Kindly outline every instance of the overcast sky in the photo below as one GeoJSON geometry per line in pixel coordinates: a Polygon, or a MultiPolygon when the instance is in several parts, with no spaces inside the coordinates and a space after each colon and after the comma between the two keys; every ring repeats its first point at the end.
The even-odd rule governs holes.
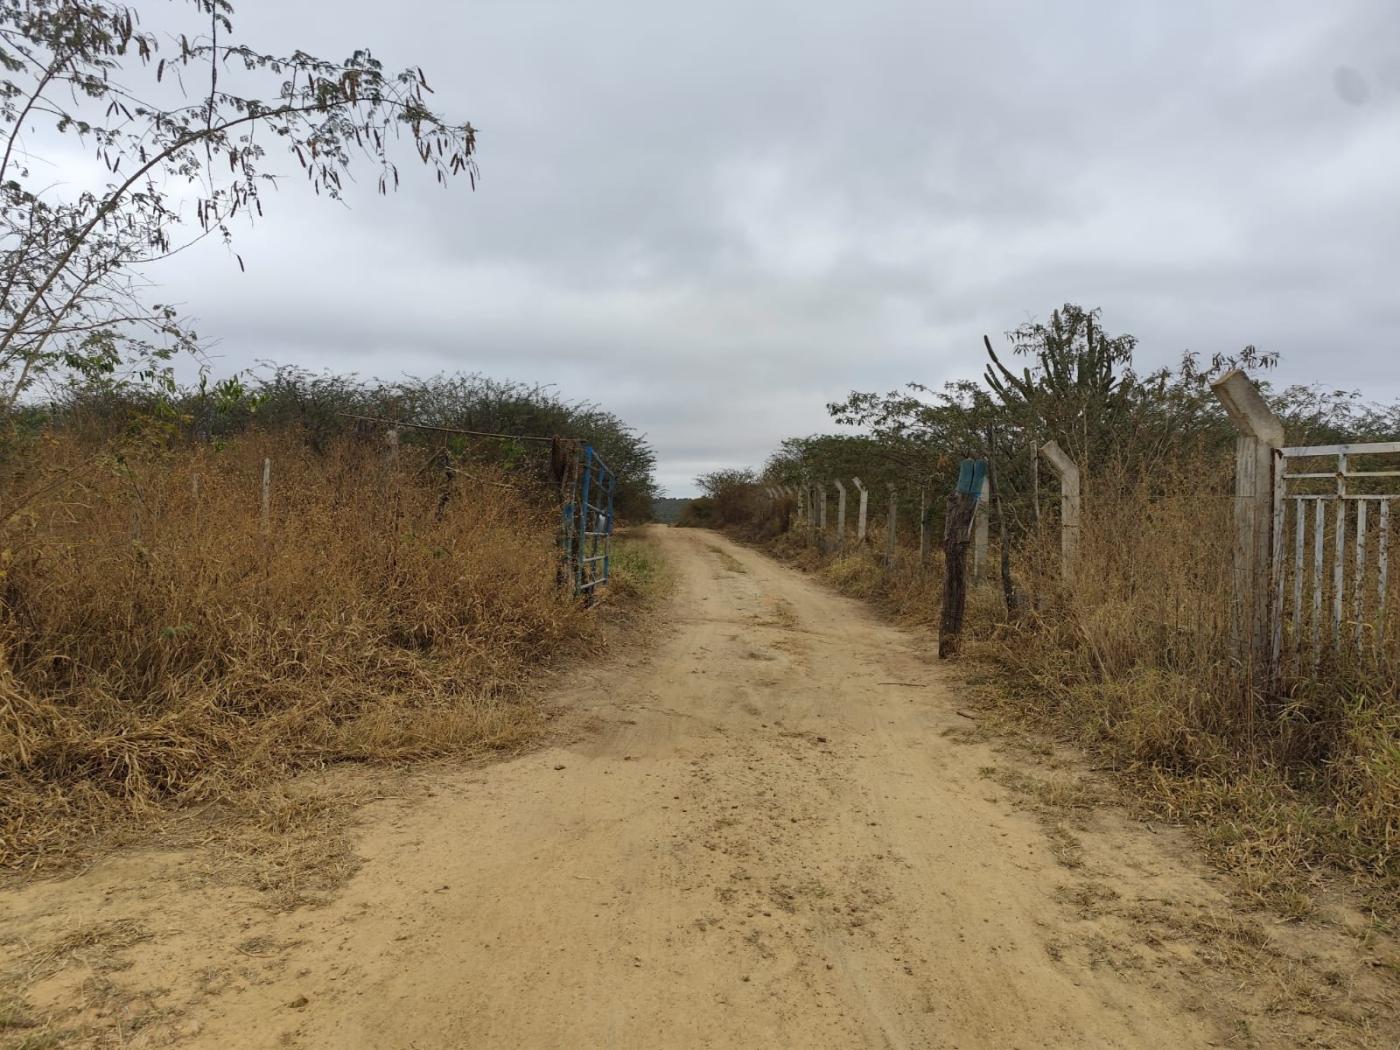
{"type": "Polygon", "coordinates": [[[782,437],[828,428],[824,404],[849,392],[975,375],[982,332],[1001,333],[1068,300],[1102,307],[1107,329],[1137,334],[1146,365],[1253,344],[1283,354],[1282,380],[1361,388],[1378,399],[1400,396],[1400,4],[1393,0],[902,2],[530,2],[526,0],[236,0],[235,31],[258,47],[340,57],[367,45],[389,66],[422,65],[443,111],[479,127],[480,185],[440,187],[407,157],[399,196],[375,197],[371,175],[344,207],[313,198],[293,180],[265,203],[268,220],[239,239],[246,274],[214,244],[185,255],[167,279],[229,370],[265,360],[386,377],[460,370],[555,384],[565,397],[598,400],[651,436],[668,492],[690,495],[694,474],[720,466],[758,464],[782,437]]]}

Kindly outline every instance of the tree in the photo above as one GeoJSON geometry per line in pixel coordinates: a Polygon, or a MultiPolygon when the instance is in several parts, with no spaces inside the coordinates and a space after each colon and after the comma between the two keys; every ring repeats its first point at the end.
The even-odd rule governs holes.
{"type": "Polygon", "coordinates": [[[1019,376],[999,360],[989,338],[983,339],[990,361],[984,371],[985,382],[1000,404],[1004,423],[1030,431],[1039,442],[1053,438],[1083,468],[1111,445],[1131,406],[1136,380],[1131,366],[1136,340],[1132,335],[1109,337],[1097,323],[1099,312],[1068,303],[1052,313],[1049,325],[1037,322],[1025,324],[1008,334],[1015,354],[1032,358],[1035,364],[1023,367],[1019,376]]]}
{"type": "Polygon", "coordinates": [[[103,0],[0,0],[0,118],[6,144],[0,157],[0,409],[9,414],[34,383],[56,374],[106,378],[120,372],[149,375],[175,353],[198,348],[198,337],[171,305],[148,301],[144,268],[212,235],[230,243],[234,218],[261,218],[263,190],[275,184],[274,155],[294,157],[316,194],[338,199],[355,160],[374,166],[381,194],[398,187],[399,171],[390,154],[396,140],[406,140],[441,183],[463,173],[475,186],[475,131],[470,124],[452,124],[427,107],[428,82],[419,68],[389,74],[367,49],[334,63],[298,50],[286,56],[262,52],[234,39],[228,0],[188,0],[202,32],[162,41],[141,29],[135,8],[103,0]],[[102,186],[66,192],[36,172],[27,136],[45,134],[89,148],[105,172],[102,186]]]}
{"type": "Polygon", "coordinates": [[[747,469],[720,469],[696,477],[695,482],[705,495],[692,502],[684,524],[711,527],[722,527],[755,521],[761,514],[764,506],[755,473],[747,469]]]}

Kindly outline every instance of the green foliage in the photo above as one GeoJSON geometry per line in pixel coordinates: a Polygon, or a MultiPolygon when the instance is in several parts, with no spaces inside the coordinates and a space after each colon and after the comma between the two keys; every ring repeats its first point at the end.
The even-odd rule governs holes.
{"type": "MultiPolygon", "coordinates": [[[[1015,543],[1052,509],[1056,494],[1041,468],[1037,449],[1052,439],[1078,463],[1088,490],[1104,478],[1154,477],[1172,463],[1225,461],[1236,435],[1210,388],[1210,381],[1232,368],[1246,368],[1255,378],[1277,365],[1277,356],[1248,346],[1235,355],[1216,354],[1204,363],[1196,354],[1185,353],[1176,367],[1140,373],[1135,366],[1136,338],[1106,331],[1099,311],[1068,303],[1054,311],[1046,323],[1027,323],[1006,334],[1017,368],[984,337],[988,359],[982,382],[956,381],[935,389],[916,382],[885,394],[857,391],[827,407],[836,424],[862,432],[786,439],[765,465],[761,480],[782,485],[859,476],[871,489],[893,480],[902,492],[901,515],[913,517],[922,485],[928,485],[931,522],[936,533],[941,526],[942,495],[951,485],[961,458],[987,458],[992,465],[994,529],[1015,543]]],[[[1275,394],[1266,381],[1260,385],[1282,417],[1290,442],[1307,443],[1390,439],[1400,433],[1400,406],[1369,405],[1358,393],[1295,386],[1275,394]]]]}
{"type": "Polygon", "coordinates": [[[747,469],[724,469],[696,477],[696,483],[705,494],[703,498],[691,502],[678,523],[684,526],[701,526],[721,528],[748,522],[760,514],[764,499],[758,485],[755,473],[747,469]]]}
{"type": "Polygon", "coordinates": [[[721,469],[696,477],[696,483],[706,495],[712,499],[718,499],[732,492],[752,487],[756,482],[754,471],[747,469],[721,469]]]}
{"type": "Polygon", "coordinates": [[[675,523],[678,528],[712,528],[717,526],[715,503],[713,499],[707,496],[689,500],[681,510],[675,523]]]}
{"type": "Polygon", "coordinates": [[[101,0],[0,0],[0,233],[0,411],[11,412],[36,385],[48,380],[130,385],[161,375],[171,356],[199,349],[199,337],[171,305],[149,301],[142,268],[212,236],[230,244],[232,219],[261,219],[263,190],[275,184],[274,150],[297,162],[316,193],[335,199],[356,162],[374,169],[381,193],[398,186],[393,144],[405,141],[441,183],[460,173],[475,181],[475,130],[440,117],[427,106],[428,83],[418,67],[390,73],[365,49],[337,63],[298,50],[286,55],[263,52],[235,39],[228,0],[189,0],[190,32],[164,39],[140,30],[135,8],[101,0]],[[37,127],[92,152],[107,174],[105,186],[73,189],[53,182],[52,165],[40,162],[24,138],[37,127]]]}
{"type": "MultiPolygon", "coordinates": [[[[171,422],[162,432],[167,441],[217,444],[255,426],[263,430],[294,429],[316,452],[326,449],[335,437],[354,432],[370,437],[384,428],[354,418],[368,417],[495,434],[575,438],[592,445],[619,477],[616,511],[627,520],[647,520],[656,486],[654,479],[655,454],[645,439],[616,416],[591,403],[564,401],[551,388],[472,375],[454,375],[384,382],[290,368],[275,368],[212,382],[204,375],[194,388],[113,385],[105,382],[86,382],[65,387],[40,411],[32,409],[27,416],[31,426],[47,423],[82,433],[96,444],[129,432],[134,424],[158,416],[171,422]]],[[[438,449],[453,463],[485,462],[547,482],[547,446],[538,442],[403,428],[401,443],[438,449]]]]}
{"type": "Polygon", "coordinates": [[[676,524],[692,500],[686,498],[656,497],[652,500],[652,521],[668,524],[676,524]]]}
{"type": "Polygon", "coordinates": [[[614,543],[611,556],[609,582],[605,592],[605,600],[627,600],[652,602],[664,596],[673,582],[658,548],[643,539],[634,539],[624,535],[614,543]]]}
{"type": "Polygon", "coordinates": [[[1131,362],[1136,340],[1129,334],[1110,338],[1096,322],[1099,312],[1068,304],[1052,313],[1049,325],[1028,322],[1007,335],[1016,355],[1032,360],[1017,375],[998,358],[989,338],[983,339],[990,361],[983,376],[1004,427],[1042,433],[1055,440],[1083,468],[1106,452],[1131,413],[1136,386],[1131,362]]]}

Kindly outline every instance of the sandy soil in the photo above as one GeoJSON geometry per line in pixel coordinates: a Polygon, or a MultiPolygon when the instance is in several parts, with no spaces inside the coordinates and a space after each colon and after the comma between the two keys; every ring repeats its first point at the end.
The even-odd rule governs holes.
{"type": "Polygon", "coordinates": [[[956,677],[930,657],[930,646],[763,556],[706,532],[653,529],[679,579],[646,650],[575,673],[556,699],[565,712],[551,746],[494,766],[435,768],[360,811],[352,842],[364,863],[327,905],[270,912],[258,891],[195,879],[197,853],[126,853],[77,877],[9,889],[0,898],[0,965],[24,971],[23,991],[34,1012],[82,1007],[67,1019],[80,1041],[115,1046],[358,1048],[817,1047],[946,1048],[1395,1046],[1397,987],[1391,945],[1359,922],[1302,926],[1237,912],[1179,832],[1147,826],[1093,800],[1074,759],[999,747],[980,730],[956,677]]]}

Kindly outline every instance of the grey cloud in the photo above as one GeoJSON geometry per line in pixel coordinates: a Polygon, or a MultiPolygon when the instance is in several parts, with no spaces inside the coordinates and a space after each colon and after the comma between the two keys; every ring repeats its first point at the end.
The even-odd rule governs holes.
{"type": "Polygon", "coordinates": [[[167,276],[231,368],[261,358],[382,375],[460,368],[556,384],[565,395],[600,401],[648,432],[660,450],[662,483],[681,493],[698,470],[759,462],[782,437],[823,427],[825,403],[851,390],[976,375],[981,332],[1000,333],[1069,299],[1102,306],[1109,326],[1138,333],[1147,365],[1251,342],[1284,355],[1283,381],[1318,381],[1394,397],[1400,229],[1400,10],[1388,0],[1115,3],[715,2],[704,5],[398,2],[394,21],[364,1],[241,2],[234,22],[250,39],[332,55],[369,43],[386,64],[421,63],[443,108],[480,126],[481,189],[442,191],[405,164],[402,193],[384,200],[359,187],[346,208],[310,200],[293,178],[269,206],[269,222],[239,238],[247,276],[216,249],[185,257],[167,276]]]}

